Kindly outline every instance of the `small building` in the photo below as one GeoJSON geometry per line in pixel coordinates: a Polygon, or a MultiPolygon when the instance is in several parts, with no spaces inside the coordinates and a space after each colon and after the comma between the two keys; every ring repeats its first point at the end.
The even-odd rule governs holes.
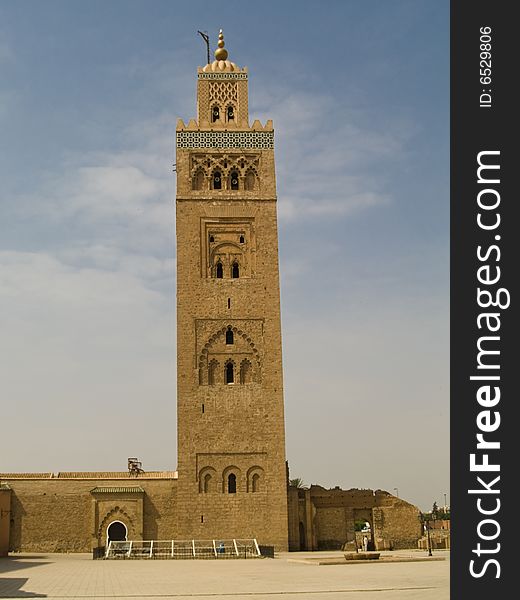
{"type": "Polygon", "coordinates": [[[345,490],[338,488],[326,489],[318,485],[312,485],[307,490],[289,486],[288,498],[289,510],[289,550],[305,550],[346,549],[355,551],[361,547],[359,539],[366,535],[368,539],[368,550],[387,550],[417,547],[417,542],[421,535],[420,511],[417,507],[385,491],[365,489],[353,489],[345,490]],[[356,537],[355,521],[366,521],[370,530],[356,537]]]}

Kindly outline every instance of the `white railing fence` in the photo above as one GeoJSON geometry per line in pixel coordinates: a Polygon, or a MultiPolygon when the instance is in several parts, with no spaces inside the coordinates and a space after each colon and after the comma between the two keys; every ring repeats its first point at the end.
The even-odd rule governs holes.
{"type": "Polygon", "coordinates": [[[262,556],[257,541],[257,539],[247,539],[180,540],[152,540],[110,541],[105,553],[105,559],[203,559],[236,558],[254,558],[262,556]]]}

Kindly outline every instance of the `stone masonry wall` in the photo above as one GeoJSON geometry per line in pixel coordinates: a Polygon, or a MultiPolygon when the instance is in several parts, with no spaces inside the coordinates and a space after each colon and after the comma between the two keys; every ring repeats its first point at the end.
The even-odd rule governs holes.
{"type": "Polygon", "coordinates": [[[176,537],[175,524],[175,481],[171,479],[156,479],[148,480],[140,478],[114,479],[99,478],[63,479],[54,478],[26,479],[19,478],[7,479],[4,475],[1,479],[11,487],[11,521],[9,546],[11,551],[48,552],[89,552],[92,548],[106,543],[106,529],[112,520],[120,520],[127,526],[129,539],[172,539],[176,537]],[[91,490],[97,487],[141,487],[145,493],[110,493],[92,494],[91,490]]]}
{"type": "Polygon", "coordinates": [[[376,492],[378,508],[374,510],[374,525],[377,533],[380,537],[379,543],[382,547],[384,539],[386,548],[389,546],[393,549],[413,548],[417,547],[417,541],[421,536],[420,510],[417,507],[401,499],[384,492],[376,492]]]}
{"type": "Polygon", "coordinates": [[[421,533],[418,508],[413,505],[382,490],[343,490],[338,487],[330,489],[312,485],[305,495],[295,488],[289,488],[289,546],[291,550],[299,550],[299,535],[298,526],[301,521],[306,529],[312,532],[312,549],[340,549],[348,543],[355,549],[355,519],[360,518],[366,519],[372,526],[372,539],[376,550],[385,549],[415,548],[421,533]],[[312,511],[307,511],[303,505],[307,503],[312,504],[312,511]]]}
{"type": "Polygon", "coordinates": [[[182,536],[207,538],[256,537],[261,544],[274,545],[279,549],[287,549],[287,493],[286,476],[276,192],[272,122],[262,126],[257,120],[249,128],[246,72],[239,71],[208,75],[199,71],[198,121],[178,122],[176,163],[177,179],[176,217],[177,251],[177,328],[178,530],[182,536]],[[238,114],[233,123],[208,122],[211,90],[219,88],[220,109],[238,100],[238,114]],[[233,364],[234,381],[225,381],[225,367],[233,364]],[[236,492],[229,493],[228,483],[230,475],[236,479],[236,492]],[[238,187],[231,187],[231,173],[237,174],[238,187]],[[239,277],[232,275],[232,264],[239,264],[239,277]],[[226,330],[233,331],[233,341],[229,343],[225,337],[226,330]],[[242,376],[242,365],[250,365],[247,378],[242,376]],[[221,184],[215,185],[214,173],[220,173],[221,184]],[[217,264],[223,269],[223,277],[217,276],[217,264]]]}

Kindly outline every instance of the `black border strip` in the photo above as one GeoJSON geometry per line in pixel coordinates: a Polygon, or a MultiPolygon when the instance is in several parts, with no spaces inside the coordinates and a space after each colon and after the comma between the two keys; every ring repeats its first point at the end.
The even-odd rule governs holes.
{"type": "MultiPolygon", "coordinates": [[[[518,470],[514,464],[519,452],[514,438],[520,438],[515,409],[519,401],[515,374],[520,368],[515,336],[518,332],[518,280],[520,251],[516,243],[515,207],[520,203],[520,193],[514,189],[520,169],[516,164],[518,131],[517,100],[512,90],[517,83],[517,61],[520,56],[518,27],[513,16],[514,3],[504,1],[452,0],[451,7],[451,477],[452,554],[451,559],[451,597],[458,600],[493,598],[489,595],[503,590],[505,598],[516,597],[517,583],[512,576],[520,567],[513,566],[516,550],[513,544],[520,530],[512,511],[516,504],[513,489],[518,470]],[[480,51],[487,52],[485,27],[490,28],[491,80],[482,79],[486,74],[480,51]],[[503,306],[485,308],[478,304],[478,288],[485,290],[503,306]],[[478,464],[483,464],[487,453],[489,463],[500,467],[499,471],[470,471],[470,454],[478,464]],[[500,442],[500,449],[477,449],[477,433],[482,433],[486,441],[500,442]],[[478,178],[478,155],[482,163],[501,167],[496,169],[483,168],[478,178]],[[499,354],[482,354],[478,363],[478,339],[482,350],[499,350],[499,354]],[[480,227],[477,220],[479,212],[482,225],[493,226],[500,214],[500,223],[493,230],[480,227]],[[494,284],[478,281],[478,272],[483,280],[495,279],[500,268],[500,279],[494,284]],[[498,376],[499,380],[470,380],[471,376],[485,377],[498,376]],[[500,400],[493,406],[496,386],[500,388],[500,400]],[[479,208],[479,198],[482,205],[492,206],[495,199],[498,203],[496,208],[479,208]],[[479,315],[492,312],[499,316],[487,319],[479,315]],[[479,428],[478,419],[482,427],[497,430],[484,432],[479,428]],[[497,326],[501,326],[496,332],[490,331],[488,325],[497,326]],[[490,488],[487,492],[477,476],[490,488]],[[481,490],[472,495],[467,490],[481,490]],[[497,513],[484,515],[484,510],[497,513]],[[510,306],[505,308],[509,294],[510,306]],[[491,395],[485,395],[487,385],[491,395]]],[[[483,306],[489,295],[482,293],[480,299],[483,306]]]]}

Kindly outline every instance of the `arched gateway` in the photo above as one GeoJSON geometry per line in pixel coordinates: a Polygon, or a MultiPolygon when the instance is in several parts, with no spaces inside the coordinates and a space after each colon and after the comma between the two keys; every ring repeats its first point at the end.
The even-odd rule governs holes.
{"type": "Polygon", "coordinates": [[[113,521],[107,528],[107,544],[111,541],[127,541],[127,528],[125,524],[120,521],[113,521]]]}

